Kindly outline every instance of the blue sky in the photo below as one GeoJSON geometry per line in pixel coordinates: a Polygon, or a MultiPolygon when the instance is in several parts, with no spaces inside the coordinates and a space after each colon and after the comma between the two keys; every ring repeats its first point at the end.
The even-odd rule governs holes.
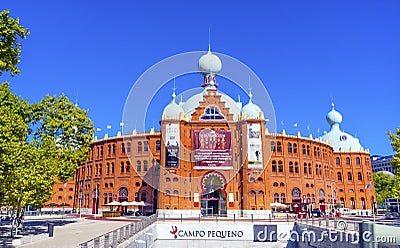
{"type": "MultiPolygon", "coordinates": [[[[118,130],[126,97],[134,83],[150,66],[167,57],[184,52],[206,50],[208,42],[208,31],[210,27],[212,50],[232,56],[248,65],[265,84],[275,108],[278,131],[282,129],[281,120],[287,133],[294,134],[297,129],[292,125],[297,122],[299,131],[304,135],[308,135],[307,125],[315,138],[318,127],[321,133],[329,128],[324,116],[330,111],[332,99],[343,116],[342,130],[359,138],[363,146],[370,149],[371,154],[393,154],[386,132],[400,126],[400,113],[398,104],[400,75],[400,2],[395,0],[375,1],[257,1],[192,1],[105,1],[99,0],[41,1],[1,0],[0,9],[11,9],[11,16],[21,18],[21,23],[31,31],[31,36],[23,42],[23,50],[20,67],[23,73],[12,78],[2,75],[0,81],[10,80],[14,92],[31,101],[37,101],[44,96],[65,93],[72,100],[78,99],[80,107],[87,109],[96,127],[103,129],[98,135],[103,137],[107,125],[111,125],[110,135],[115,135],[118,130]]],[[[157,127],[163,107],[170,101],[170,82],[160,94],[161,98],[149,117],[157,127]]],[[[177,79],[177,93],[191,87],[198,87],[202,82],[202,76],[177,79]]]]}

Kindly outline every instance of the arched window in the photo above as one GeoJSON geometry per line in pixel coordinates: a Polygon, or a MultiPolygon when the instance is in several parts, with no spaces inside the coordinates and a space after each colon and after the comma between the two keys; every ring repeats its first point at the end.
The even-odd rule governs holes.
{"type": "Polygon", "coordinates": [[[129,173],[130,171],[130,163],[128,160],[126,163],[126,172],[129,173]]]}
{"type": "Polygon", "coordinates": [[[110,172],[110,165],[111,164],[107,163],[106,174],[109,174],[110,172]]]}
{"type": "Polygon", "coordinates": [[[307,174],[308,170],[308,168],[307,163],[304,163],[304,174],[307,174]]]}
{"type": "Polygon", "coordinates": [[[179,181],[177,177],[174,177],[173,180],[173,182],[178,182],[179,181]]]}
{"type": "Polygon", "coordinates": [[[141,201],[146,202],[147,198],[146,200],[147,196],[146,192],[142,192],[141,197],[141,201]]]}
{"type": "Polygon", "coordinates": [[[158,140],[156,142],[156,151],[160,151],[161,149],[161,142],[162,141],[158,140]]]}
{"type": "Polygon", "coordinates": [[[274,182],[273,185],[273,187],[278,187],[279,184],[276,182],[274,182]]]}
{"type": "Polygon", "coordinates": [[[361,181],[362,181],[362,173],[360,172],[358,172],[358,180],[361,181]]]}
{"type": "Polygon", "coordinates": [[[325,197],[324,190],[322,189],[320,189],[318,193],[318,195],[320,199],[324,199],[325,197]]]}
{"type": "Polygon", "coordinates": [[[359,165],[360,165],[360,158],[358,156],[356,159],[356,164],[359,165]]]}
{"type": "Polygon", "coordinates": [[[275,142],[273,141],[271,141],[270,145],[271,143],[271,151],[274,151],[272,152],[276,151],[276,149],[275,142]]]}
{"type": "Polygon", "coordinates": [[[295,173],[298,174],[299,174],[299,167],[298,162],[295,162],[295,173]]]}
{"type": "Polygon", "coordinates": [[[102,173],[102,164],[99,164],[99,174],[101,177],[102,173]]]}
{"type": "Polygon", "coordinates": [[[256,195],[256,191],[252,190],[250,191],[250,195],[256,195]]]}
{"type": "Polygon", "coordinates": [[[364,189],[360,189],[360,192],[363,193],[364,193],[364,189]]]}
{"type": "Polygon", "coordinates": [[[103,196],[104,200],[104,204],[107,204],[108,194],[106,193],[104,193],[104,198],[103,196]]]}
{"type": "Polygon", "coordinates": [[[143,162],[143,169],[144,171],[148,171],[148,162],[149,161],[145,160],[143,162]]]}
{"type": "Polygon", "coordinates": [[[296,154],[297,152],[297,145],[295,142],[293,145],[293,153],[296,154]]]}
{"type": "Polygon", "coordinates": [[[282,161],[278,161],[278,172],[283,173],[283,162],[282,161]]]}
{"type": "Polygon", "coordinates": [[[300,189],[296,187],[297,188],[293,188],[292,191],[292,198],[300,198],[301,194],[301,193],[300,189]]]}
{"type": "Polygon", "coordinates": [[[303,143],[302,148],[302,154],[305,155],[306,153],[306,147],[303,143]]]}
{"type": "Polygon", "coordinates": [[[348,157],[346,157],[346,165],[350,165],[350,158],[348,157]]]}
{"type": "Polygon", "coordinates": [[[309,194],[308,193],[306,199],[307,197],[307,203],[311,203],[311,195],[309,194]]]}
{"type": "Polygon", "coordinates": [[[131,142],[127,143],[127,153],[130,153],[131,151],[131,143],[129,143],[131,142]]]}
{"type": "Polygon", "coordinates": [[[317,149],[314,145],[314,155],[316,158],[317,154],[317,149]]]}
{"type": "Polygon", "coordinates": [[[336,157],[336,165],[340,165],[340,158],[338,157],[336,157]]]}
{"type": "Polygon", "coordinates": [[[307,155],[310,155],[310,147],[311,146],[307,145],[307,155]]]}
{"type": "Polygon", "coordinates": [[[138,144],[138,152],[142,152],[142,142],[139,141],[138,144]]]}
{"type": "Polygon", "coordinates": [[[112,146],[112,154],[115,155],[116,153],[116,146],[114,143],[112,146]]]}
{"type": "Polygon", "coordinates": [[[361,203],[362,209],[364,209],[365,211],[366,207],[365,199],[363,196],[361,199],[361,203]]]}
{"type": "Polygon", "coordinates": [[[280,187],[285,187],[285,185],[282,181],[280,184],[280,187]]]}
{"type": "Polygon", "coordinates": [[[309,188],[309,184],[307,182],[306,184],[306,188],[309,188]]]}
{"type": "Polygon", "coordinates": [[[315,195],[313,194],[311,195],[312,199],[311,198],[313,204],[314,202],[315,204],[315,195]]]}
{"type": "Polygon", "coordinates": [[[350,200],[350,205],[351,209],[355,209],[355,201],[354,197],[351,197],[350,200]]]}
{"type": "Polygon", "coordinates": [[[166,182],[170,182],[172,180],[168,177],[166,177],[166,182]]]}
{"type": "Polygon", "coordinates": [[[108,147],[107,152],[108,155],[112,154],[111,153],[111,145],[106,146],[108,147]]]}
{"type": "Polygon", "coordinates": [[[221,120],[226,118],[220,113],[220,112],[219,108],[215,106],[208,106],[205,110],[203,115],[200,118],[200,119],[205,120],[221,120]]]}
{"type": "Polygon", "coordinates": [[[179,194],[178,190],[174,190],[173,193],[174,195],[178,195],[179,194]]]}
{"type": "Polygon", "coordinates": [[[259,191],[258,192],[259,195],[264,195],[264,191],[261,190],[259,191]]]}
{"type": "Polygon", "coordinates": [[[120,167],[120,172],[123,173],[124,173],[124,162],[121,162],[120,167]]]}
{"type": "Polygon", "coordinates": [[[344,197],[340,197],[340,202],[342,207],[345,207],[345,202],[344,197]]]}
{"type": "Polygon", "coordinates": [[[272,162],[272,172],[276,172],[277,171],[277,167],[276,162],[274,159],[272,162]]]}
{"type": "Polygon", "coordinates": [[[281,142],[278,141],[277,144],[277,152],[282,152],[282,146],[281,142]]]}
{"type": "Polygon", "coordinates": [[[294,169],[293,162],[290,161],[289,164],[289,172],[292,173],[294,172],[294,169]]]}
{"type": "Polygon", "coordinates": [[[124,154],[125,154],[126,150],[125,152],[125,143],[122,143],[121,146],[121,153],[124,154]]]}
{"type": "Polygon", "coordinates": [[[341,172],[338,172],[337,175],[338,181],[342,181],[342,176],[341,172]]]}
{"type": "Polygon", "coordinates": [[[139,160],[137,160],[137,172],[141,172],[141,161],[139,160]]]}
{"type": "Polygon", "coordinates": [[[314,188],[314,184],[310,184],[310,187],[313,188],[314,188]]]}
{"type": "Polygon", "coordinates": [[[114,174],[115,169],[114,162],[112,162],[111,165],[111,173],[114,174]]]}
{"type": "Polygon", "coordinates": [[[310,162],[308,165],[309,171],[309,173],[312,177],[312,166],[310,162]]]}
{"type": "Polygon", "coordinates": [[[121,199],[127,199],[128,197],[128,192],[127,188],[123,187],[121,187],[118,192],[118,197],[121,199]]]}
{"type": "Polygon", "coordinates": [[[352,181],[352,173],[350,172],[348,172],[348,181],[352,181]]]}
{"type": "Polygon", "coordinates": [[[258,183],[259,182],[263,182],[263,180],[260,176],[259,178],[257,178],[258,183]]]}
{"type": "Polygon", "coordinates": [[[292,153],[292,145],[289,141],[288,146],[288,153],[292,153]]]}
{"type": "Polygon", "coordinates": [[[249,182],[255,182],[255,178],[254,177],[250,177],[249,182]]]}
{"type": "Polygon", "coordinates": [[[282,193],[281,196],[281,203],[286,203],[286,197],[284,193],[282,193]]]}
{"type": "Polygon", "coordinates": [[[148,150],[148,141],[144,141],[144,152],[147,152],[148,150]]]}
{"type": "Polygon", "coordinates": [[[280,194],[276,193],[274,195],[274,202],[279,202],[279,195],[280,194]]]}

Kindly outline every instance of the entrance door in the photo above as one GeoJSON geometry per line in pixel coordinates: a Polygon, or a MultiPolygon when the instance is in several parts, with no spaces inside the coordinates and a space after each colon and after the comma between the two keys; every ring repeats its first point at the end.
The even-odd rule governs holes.
{"type": "Polygon", "coordinates": [[[209,193],[203,195],[201,202],[201,211],[204,217],[205,216],[213,216],[217,215],[222,216],[226,216],[226,199],[224,198],[224,194],[220,191],[222,190],[219,190],[209,193]]]}

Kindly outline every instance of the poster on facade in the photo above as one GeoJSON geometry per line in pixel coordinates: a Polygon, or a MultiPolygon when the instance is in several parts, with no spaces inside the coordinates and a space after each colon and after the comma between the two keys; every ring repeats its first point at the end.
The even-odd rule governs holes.
{"type": "Polygon", "coordinates": [[[194,169],[233,169],[232,159],[231,138],[231,130],[218,130],[205,129],[201,130],[194,130],[194,163],[195,161],[194,169]]]}
{"type": "Polygon", "coordinates": [[[259,124],[248,124],[247,127],[248,141],[247,139],[248,147],[248,168],[263,168],[262,159],[262,150],[261,129],[261,125],[259,124]]]}
{"type": "Polygon", "coordinates": [[[168,168],[178,168],[179,166],[179,149],[180,141],[179,124],[171,124],[171,123],[166,126],[166,137],[165,141],[166,147],[166,160],[165,167],[168,168]]]}

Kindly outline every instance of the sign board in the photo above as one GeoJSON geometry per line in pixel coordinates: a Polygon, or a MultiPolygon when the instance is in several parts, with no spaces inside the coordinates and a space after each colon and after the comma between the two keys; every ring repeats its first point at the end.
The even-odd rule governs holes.
{"type": "Polygon", "coordinates": [[[259,169],[263,168],[262,154],[262,150],[261,129],[261,125],[259,124],[247,124],[247,131],[248,157],[248,168],[255,168],[259,169]]]}
{"type": "Polygon", "coordinates": [[[171,124],[171,123],[166,125],[166,137],[165,141],[166,147],[166,160],[165,167],[168,168],[179,168],[179,149],[180,141],[179,124],[171,124]]]}
{"type": "Polygon", "coordinates": [[[231,130],[216,130],[205,129],[201,130],[194,130],[194,163],[195,161],[194,169],[233,169],[232,159],[231,138],[231,130]]]}

